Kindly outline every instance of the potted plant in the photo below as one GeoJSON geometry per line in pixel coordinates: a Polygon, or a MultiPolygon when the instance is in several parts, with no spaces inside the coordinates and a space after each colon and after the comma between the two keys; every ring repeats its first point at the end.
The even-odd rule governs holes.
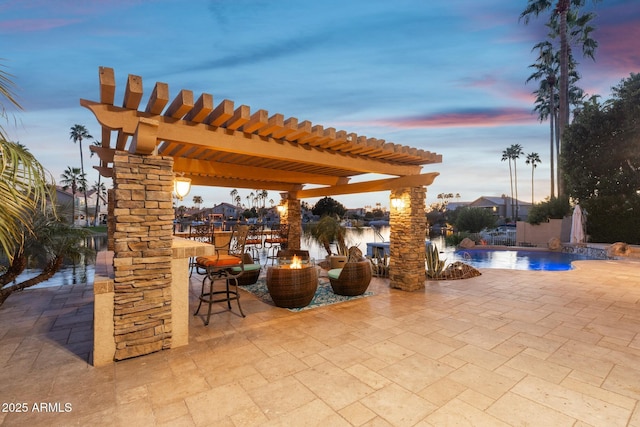
{"type": "Polygon", "coordinates": [[[346,232],[346,228],[334,217],[327,215],[321,218],[317,223],[310,224],[304,231],[308,238],[312,238],[326,250],[327,254],[327,259],[331,267],[329,268],[338,268],[346,262],[348,248],[345,240],[346,232]],[[331,247],[334,243],[336,248],[336,253],[334,254],[331,247]]]}

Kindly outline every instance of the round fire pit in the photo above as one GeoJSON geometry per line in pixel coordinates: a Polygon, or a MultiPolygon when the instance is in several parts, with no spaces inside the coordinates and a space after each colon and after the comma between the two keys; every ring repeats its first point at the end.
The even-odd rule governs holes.
{"type": "Polygon", "coordinates": [[[271,267],[267,270],[267,277],[266,284],[274,304],[279,307],[288,308],[299,308],[307,306],[313,298],[317,289],[318,281],[317,272],[315,267],[310,265],[303,265],[302,268],[291,268],[287,265],[271,267]]]}

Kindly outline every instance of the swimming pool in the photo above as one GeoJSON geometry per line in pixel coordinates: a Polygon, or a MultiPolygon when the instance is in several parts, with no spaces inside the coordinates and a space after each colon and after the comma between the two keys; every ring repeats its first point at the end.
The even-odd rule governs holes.
{"type": "Polygon", "coordinates": [[[478,268],[494,268],[524,270],[553,271],[565,271],[573,268],[571,264],[574,261],[595,259],[584,255],[558,252],[525,250],[505,250],[483,249],[459,249],[452,252],[441,254],[441,258],[451,262],[460,261],[464,262],[478,268]]]}

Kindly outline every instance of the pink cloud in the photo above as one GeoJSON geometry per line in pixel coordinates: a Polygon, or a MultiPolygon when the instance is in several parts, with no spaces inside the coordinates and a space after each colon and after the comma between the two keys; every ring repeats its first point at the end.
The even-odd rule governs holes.
{"type": "Polygon", "coordinates": [[[478,88],[482,88],[491,87],[495,86],[498,81],[495,76],[491,76],[486,75],[475,78],[470,78],[461,80],[460,87],[478,88]]]}
{"type": "Polygon", "coordinates": [[[24,32],[22,33],[43,31],[66,26],[80,22],[82,20],[76,19],[67,19],[60,18],[56,19],[27,19],[7,21],[0,22],[0,31],[16,33],[24,32]]]}
{"type": "Polygon", "coordinates": [[[102,14],[107,7],[109,10],[130,8],[145,1],[141,0],[84,0],[80,2],[76,0],[58,0],[54,2],[47,0],[39,0],[21,1],[10,0],[0,6],[0,10],[4,16],[12,14],[24,16],[29,18],[0,21],[0,31],[4,32],[23,33],[42,31],[63,27],[81,22],[88,16],[102,14]],[[35,18],[38,16],[44,16],[44,18],[35,18]]]}
{"type": "Polygon", "coordinates": [[[406,129],[425,128],[449,128],[472,127],[495,127],[508,125],[535,124],[536,118],[529,110],[504,108],[506,109],[491,109],[441,113],[424,116],[376,120],[369,124],[383,126],[387,126],[406,129]]]}
{"type": "Polygon", "coordinates": [[[636,22],[630,22],[622,24],[613,25],[602,28],[597,35],[599,45],[596,55],[596,62],[610,69],[612,68],[615,74],[634,72],[640,71],[640,25],[636,22]]]}

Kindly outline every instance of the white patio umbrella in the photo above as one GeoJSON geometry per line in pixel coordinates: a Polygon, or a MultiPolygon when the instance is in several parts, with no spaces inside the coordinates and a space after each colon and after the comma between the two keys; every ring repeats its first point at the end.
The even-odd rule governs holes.
{"type": "Polygon", "coordinates": [[[585,224],[583,213],[578,203],[573,210],[571,231],[570,238],[570,243],[585,243],[585,231],[584,222],[585,224]]]}

